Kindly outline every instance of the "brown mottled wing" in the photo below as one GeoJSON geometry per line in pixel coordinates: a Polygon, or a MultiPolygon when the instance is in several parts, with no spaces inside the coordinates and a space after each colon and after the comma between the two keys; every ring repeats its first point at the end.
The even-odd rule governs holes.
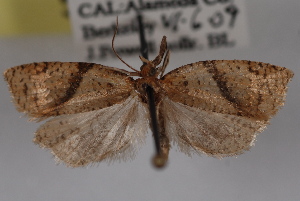
{"type": "Polygon", "coordinates": [[[43,62],[39,63],[33,63],[14,67],[7,70],[4,74],[5,78],[8,83],[17,108],[21,112],[25,112],[31,117],[42,119],[52,116],[97,110],[103,108],[110,106],[116,103],[121,103],[129,96],[133,89],[133,80],[125,74],[113,68],[104,66],[99,64],[75,62],[43,62]]]}
{"type": "Polygon", "coordinates": [[[189,153],[194,150],[218,157],[233,155],[241,153],[245,150],[249,149],[253,142],[257,133],[261,132],[270,119],[284,103],[286,94],[287,84],[293,76],[292,72],[285,68],[264,63],[238,60],[226,61],[213,61],[199,62],[183,66],[170,72],[162,78],[161,83],[166,93],[167,97],[163,99],[161,107],[167,123],[166,128],[166,132],[172,139],[176,141],[182,151],[189,153]]]}
{"type": "Polygon", "coordinates": [[[268,121],[271,116],[275,114],[279,108],[283,105],[286,93],[287,85],[293,75],[291,71],[285,68],[264,63],[239,60],[216,60],[214,61],[199,62],[183,66],[174,70],[167,74],[162,78],[161,82],[169,98],[173,101],[182,103],[189,106],[198,108],[206,111],[243,116],[260,120],[268,121]]]}

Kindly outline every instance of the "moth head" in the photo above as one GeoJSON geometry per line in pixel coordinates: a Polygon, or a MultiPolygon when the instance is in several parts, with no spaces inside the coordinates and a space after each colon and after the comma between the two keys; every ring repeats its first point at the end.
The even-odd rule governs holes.
{"type": "Polygon", "coordinates": [[[157,71],[156,67],[153,63],[153,62],[148,60],[142,56],[139,56],[140,60],[144,63],[141,67],[140,69],[140,73],[141,77],[156,77],[157,75],[157,71]]]}

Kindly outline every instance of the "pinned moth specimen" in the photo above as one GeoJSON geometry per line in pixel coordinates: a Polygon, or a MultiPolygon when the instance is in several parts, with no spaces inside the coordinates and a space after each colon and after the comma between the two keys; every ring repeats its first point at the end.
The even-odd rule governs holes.
{"type": "Polygon", "coordinates": [[[189,155],[197,153],[220,158],[228,156],[234,156],[242,153],[253,145],[257,134],[261,132],[284,103],[287,89],[287,84],[293,76],[293,72],[283,67],[260,62],[241,60],[223,60],[201,61],[182,66],[164,75],[170,56],[168,49],[165,35],[162,39],[159,53],[154,60],[148,60],[140,56],[143,63],[139,71],[128,65],[134,72],[93,63],[73,62],[49,62],[33,63],[17,66],[6,70],[4,74],[18,111],[23,112],[35,120],[39,121],[51,118],[37,130],[33,141],[42,147],[50,149],[58,161],[63,162],[68,166],[74,167],[83,166],[105,160],[111,161],[120,159],[124,160],[133,158],[139,148],[144,142],[147,131],[151,124],[148,105],[149,101],[146,88],[150,86],[153,90],[153,97],[158,127],[158,138],[159,152],[154,161],[156,166],[163,166],[167,159],[171,145],[177,145],[179,150],[189,155]]]}

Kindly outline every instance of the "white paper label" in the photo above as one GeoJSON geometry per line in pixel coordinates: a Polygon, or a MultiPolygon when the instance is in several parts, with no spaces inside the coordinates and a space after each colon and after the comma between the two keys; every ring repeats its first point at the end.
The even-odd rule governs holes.
{"type": "Polygon", "coordinates": [[[75,40],[78,46],[83,52],[85,59],[92,60],[102,60],[111,57],[115,57],[111,47],[111,42],[116,26],[116,16],[119,20],[118,33],[115,43],[115,49],[121,56],[140,55],[139,29],[137,19],[137,10],[141,13],[143,17],[144,27],[146,38],[149,44],[149,54],[156,54],[158,50],[162,36],[167,35],[168,47],[172,52],[177,51],[189,51],[238,47],[248,45],[249,41],[247,27],[246,16],[244,6],[244,0],[121,0],[73,0],[68,2],[75,40]]]}

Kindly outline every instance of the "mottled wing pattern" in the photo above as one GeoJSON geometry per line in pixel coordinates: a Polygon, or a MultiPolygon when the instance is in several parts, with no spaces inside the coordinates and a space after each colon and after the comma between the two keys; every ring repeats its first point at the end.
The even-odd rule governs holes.
{"type": "Polygon", "coordinates": [[[287,85],[293,75],[291,71],[285,68],[264,63],[258,62],[239,60],[226,61],[222,60],[199,62],[183,66],[170,72],[163,77],[161,82],[169,98],[174,101],[182,103],[189,106],[198,108],[203,110],[232,115],[243,116],[257,120],[268,121],[270,117],[274,115],[283,104],[285,100],[287,85]]]}
{"type": "Polygon", "coordinates": [[[98,162],[106,159],[110,161],[117,159],[125,160],[129,158],[133,158],[138,148],[143,144],[146,133],[149,127],[149,122],[148,108],[142,102],[138,94],[134,93],[127,98],[125,102],[102,109],[78,114],[69,114],[56,117],[48,121],[39,128],[35,135],[34,142],[39,144],[41,147],[50,148],[58,161],[62,161],[72,167],[83,166],[92,163],[98,162]]]}
{"type": "Polygon", "coordinates": [[[283,104],[285,99],[287,84],[293,76],[292,72],[285,68],[264,63],[238,60],[232,61],[220,61],[213,61],[199,62],[192,64],[186,65],[172,71],[164,76],[161,81],[163,87],[166,92],[167,97],[164,98],[160,106],[166,122],[166,132],[170,138],[178,144],[181,150],[188,154],[193,150],[217,157],[229,156],[241,153],[252,145],[257,133],[261,132],[270,119],[278,110],[283,104]]]}
{"type": "Polygon", "coordinates": [[[9,69],[4,74],[5,78],[9,84],[10,90],[14,98],[18,111],[27,113],[31,117],[41,119],[53,116],[91,111],[107,107],[117,103],[123,102],[130,94],[133,89],[133,79],[129,77],[125,74],[113,68],[104,66],[99,64],[75,62],[43,62],[17,66],[9,69]]]}

